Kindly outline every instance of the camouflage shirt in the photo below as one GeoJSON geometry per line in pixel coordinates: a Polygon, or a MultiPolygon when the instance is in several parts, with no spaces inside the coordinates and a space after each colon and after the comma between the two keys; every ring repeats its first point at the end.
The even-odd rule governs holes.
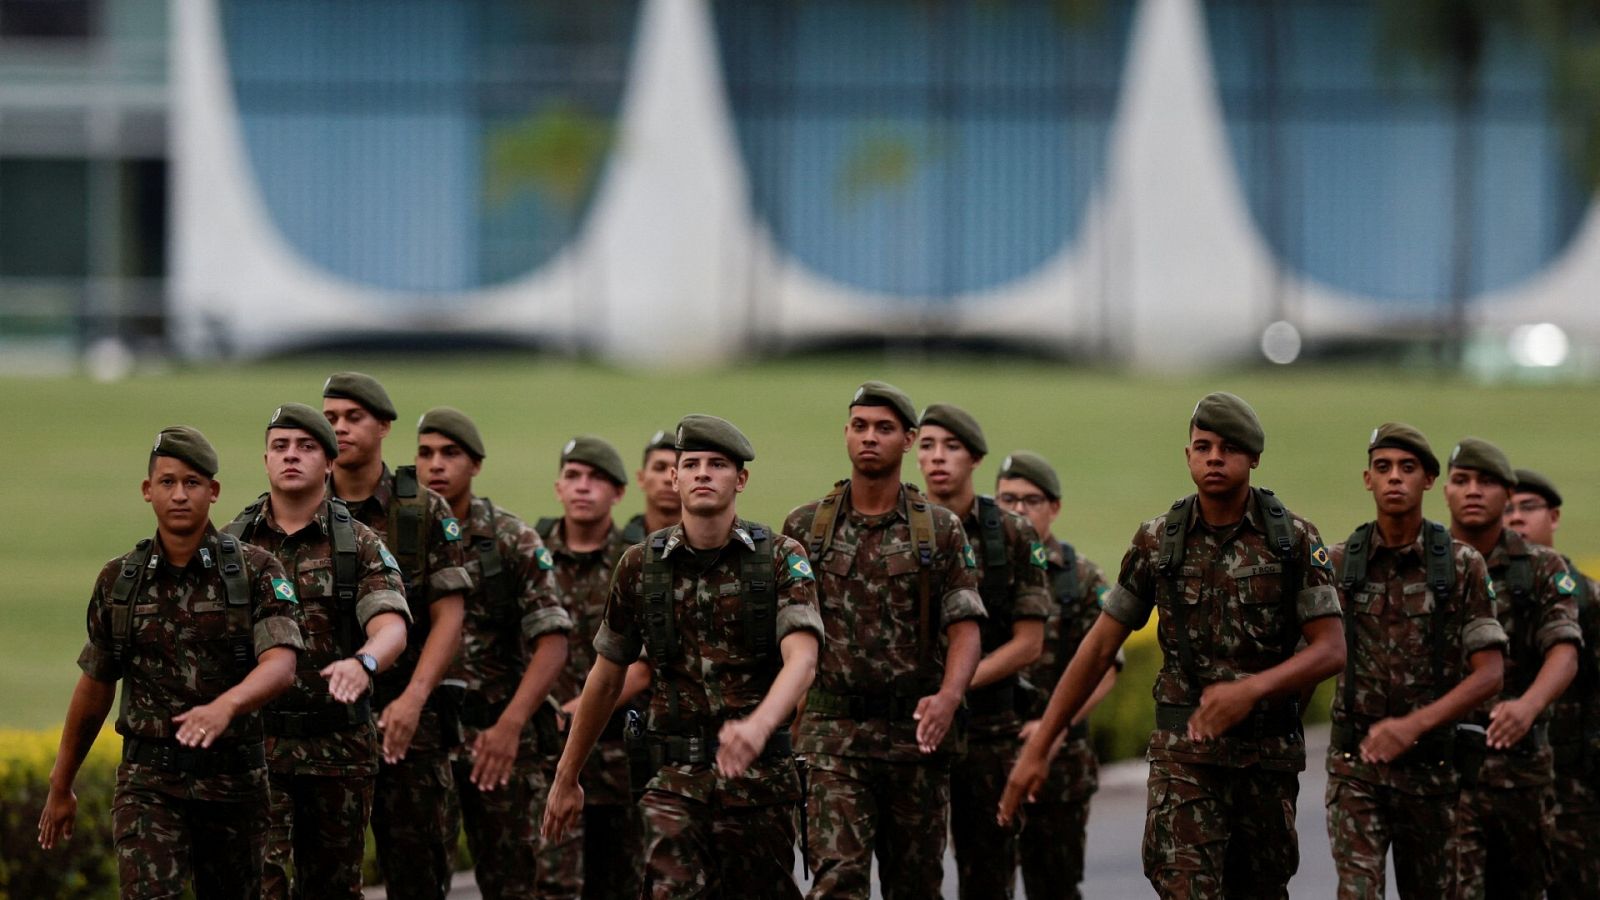
{"type": "MultiPolygon", "coordinates": [[[[987,615],[981,624],[983,635],[983,650],[986,656],[1011,639],[1015,621],[1048,619],[1053,605],[1047,571],[1048,564],[1045,548],[1030,522],[1018,514],[998,508],[1001,546],[994,566],[990,566],[988,536],[981,524],[979,502],[975,502],[962,523],[977,560],[981,596],[987,615]],[[988,576],[991,568],[998,571],[992,581],[988,576]]],[[[985,694],[995,687],[1015,683],[1015,678],[1007,678],[995,685],[968,691],[969,733],[974,738],[1014,738],[1021,723],[1013,705],[1008,710],[990,711],[981,706],[985,694]]]]}
{"type": "MultiPolygon", "coordinates": [[[[593,643],[598,654],[623,667],[639,659],[641,650],[648,650],[654,669],[654,692],[649,713],[652,731],[666,731],[663,725],[675,719],[694,732],[714,736],[721,722],[748,716],[765,697],[782,663],[777,644],[790,633],[807,630],[823,640],[814,582],[803,548],[795,541],[773,533],[771,570],[776,593],[776,640],[769,658],[753,655],[747,644],[740,571],[744,553],[756,550],[750,523],[736,518],[727,544],[714,551],[697,551],[687,546],[682,524],[668,530],[662,556],[672,569],[672,610],[677,646],[676,654],[652,645],[643,583],[647,547],[632,545],[619,560],[602,623],[593,643]]],[[[756,805],[793,802],[799,787],[789,758],[756,760],[741,778],[723,778],[710,764],[665,765],[648,787],[723,806],[756,805]]]]}
{"type": "MultiPolygon", "coordinates": [[[[930,628],[935,640],[929,666],[919,664],[919,561],[907,511],[908,487],[903,487],[897,508],[881,515],[865,516],[850,507],[848,494],[842,495],[830,545],[815,566],[826,639],[813,688],[841,695],[881,694],[888,689],[910,700],[936,691],[943,676],[947,626],[957,621],[983,618],[986,613],[978,591],[976,559],[958,519],[946,508],[930,505],[934,534],[933,560],[928,573],[930,612],[937,609],[939,618],[930,628]]],[[[801,717],[797,751],[896,761],[929,761],[917,748],[913,719],[857,721],[845,718],[822,718],[809,711],[801,717]]],[[[820,504],[814,501],[789,513],[783,533],[804,543],[820,504]]]]}
{"type": "MultiPolygon", "coordinates": [[[[93,588],[87,615],[88,639],[77,661],[81,671],[102,683],[123,679],[124,701],[115,725],[119,735],[168,740],[177,733],[171,717],[212,701],[243,679],[233,655],[236,635],[230,634],[226,605],[228,600],[219,564],[218,533],[208,524],[204,544],[182,568],[167,564],[157,535],[149,560],[128,600],[131,607],[131,639],[121,663],[115,657],[111,595],[121,569],[138,555],[138,550],[112,560],[103,567],[93,588]]],[[[247,636],[256,657],[274,647],[289,647],[300,653],[305,649],[294,589],[278,561],[267,551],[243,542],[239,543],[250,588],[252,632],[247,636]]],[[[234,718],[221,740],[230,744],[262,741],[260,716],[252,712],[234,718]]]]}
{"type": "MultiPolygon", "coordinates": [[[[1510,529],[1503,529],[1499,540],[1485,560],[1493,583],[1495,612],[1508,638],[1504,684],[1499,698],[1487,701],[1471,719],[1487,727],[1489,711],[1499,700],[1518,698],[1532,683],[1543,664],[1546,651],[1562,642],[1583,644],[1575,600],[1581,588],[1557,552],[1526,541],[1510,529]],[[1510,576],[1514,561],[1525,557],[1531,570],[1531,597],[1517,598],[1510,576]]],[[[1551,783],[1553,775],[1553,755],[1547,747],[1534,754],[1489,753],[1479,777],[1482,788],[1503,788],[1535,786],[1551,783]]],[[[1548,722],[1551,710],[1547,708],[1537,722],[1548,722]]]]}
{"type": "MultiPolygon", "coordinates": [[[[355,603],[341,604],[336,597],[334,556],[329,503],[324,501],[311,523],[292,535],[285,534],[273,516],[269,497],[263,496],[255,516],[245,525],[241,538],[273,554],[293,577],[300,602],[305,641],[292,687],[273,701],[269,709],[300,712],[345,708],[333,699],[320,672],[325,666],[351,655],[364,642],[366,625],[373,616],[389,611],[410,619],[399,569],[376,533],[359,522],[350,522],[356,539],[357,577],[355,603]],[[340,646],[340,629],[347,629],[355,641],[355,647],[340,646]]],[[[370,724],[309,738],[268,735],[268,756],[272,771],[319,775],[375,774],[378,760],[375,728],[370,724]]]]}
{"type": "Polygon", "coordinates": [[[1552,706],[1550,737],[1553,744],[1569,744],[1569,754],[1564,758],[1558,751],[1556,761],[1558,771],[1584,778],[1582,754],[1586,754],[1590,765],[1600,763],[1600,698],[1595,697],[1600,688],[1600,584],[1580,573],[1570,559],[1564,558],[1582,590],[1575,597],[1583,643],[1579,658],[1579,671],[1568,688],[1552,706]]]}
{"type": "MultiPolygon", "coordinates": [[[[555,559],[554,573],[557,595],[573,621],[567,664],[551,693],[560,702],[565,703],[577,697],[595,661],[594,641],[603,617],[614,571],[619,560],[629,544],[614,526],[605,545],[597,550],[582,552],[572,551],[565,542],[564,521],[558,520],[550,526],[546,544],[555,559]]],[[[632,803],[626,747],[620,738],[598,741],[579,778],[585,789],[586,805],[619,805],[632,803]]]]}
{"type": "MultiPolygon", "coordinates": [[[[413,617],[412,630],[403,653],[393,666],[378,677],[376,694],[384,701],[391,700],[404,691],[418,663],[430,620],[427,608],[435,598],[457,592],[467,593],[473,585],[464,564],[460,523],[454,519],[447,502],[438,494],[419,485],[419,490],[426,493],[426,514],[430,522],[425,553],[427,584],[418,584],[419,572],[402,572],[406,583],[407,601],[413,617]]],[[[348,507],[353,517],[373,529],[392,550],[396,545],[393,536],[389,535],[389,509],[394,500],[394,474],[385,466],[372,496],[358,502],[349,502],[348,507]]]]}
{"type": "MultiPolygon", "coordinates": [[[[1470,674],[1469,656],[1478,651],[1506,646],[1506,634],[1495,617],[1485,562],[1476,551],[1462,541],[1452,541],[1454,580],[1443,611],[1429,586],[1423,530],[1412,543],[1396,548],[1381,545],[1374,525],[1364,581],[1341,594],[1348,640],[1355,648],[1337,682],[1332,713],[1334,721],[1363,728],[1385,718],[1404,716],[1441,698],[1470,674]],[[1436,631],[1445,627],[1443,660],[1436,659],[1436,631]],[[1353,710],[1344,705],[1346,681],[1353,678],[1353,710]]],[[[1442,793],[1457,789],[1453,765],[1410,765],[1440,762],[1403,756],[1394,764],[1368,764],[1357,753],[1329,747],[1327,771],[1412,794],[1442,793]]],[[[1330,548],[1335,573],[1343,570],[1345,543],[1330,548]]]]}
{"type": "MultiPolygon", "coordinates": [[[[1104,598],[1104,611],[1129,629],[1143,628],[1153,610],[1161,609],[1157,633],[1164,660],[1152,692],[1158,704],[1193,706],[1206,684],[1239,679],[1277,665],[1291,656],[1304,624],[1316,618],[1339,615],[1340,608],[1327,553],[1313,524],[1289,512],[1296,583],[1294,597],[1284,597],[1284,566],[1269,543],[1265,512],[1253,491],[1242,521],[1218,528],[1201,520],[1198,501],[1190,504],[1182,563],[1175,579],[1159,570],[1165,514],[1140,525],[1124,558],[1118,580],[1104,598]],[[1183,603],[1196,671],[1184,673],[1175,603],[1183,603]]],[[[1298,770],[1304,768],[1304,744],[1298,734],[1250,739],[1228,735],[1205,743],[1191,742],[1183,732],[1157,729],[1151,739],[1149,758],[1240,767],[1260,764],[1274,768],[1298,770]]]]}

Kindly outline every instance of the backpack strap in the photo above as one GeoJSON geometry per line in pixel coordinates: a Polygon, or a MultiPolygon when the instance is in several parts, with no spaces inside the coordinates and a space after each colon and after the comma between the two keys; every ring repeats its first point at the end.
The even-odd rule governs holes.
{"type": "Polygon", "coordinates": [[[636,515],[629,520],[621,531],[621,538],[628,545],[642,543],[648,535],[643,513],[636,515]]]}
{"type": "Polygon", "coordinates": [[[1374,524],[1369,522],[1358,526],[1345,542],[1345,551],[1339,574],[1341,591],[1345,593],[1342,612],[1347,658],[1343,681],[1341,702],[1346,715],[1351,716],[1354,712],[1356,686],[1353,673],[1359,641],[1358,629],[1355,619],[1355,603],[1352,594],[1365,581],[1370,551],[1370,542],[1374,524]]]}
{"type": "Polygon", "coordinates": [[[741,562],[742,608],[747,647],[750,653],[764,661],[773,655],[776,646],[776,586],[773,575],[774,567],[772,534],[766,526],[752,523],[747,526],[755,547],[743,553],[741,562]]]}
{"type": "Polygon", "coordinates": [[[534,528],[542,540],[548,541],[554,533],[555,528],[560,521],[560,517],[544,517],[537,520],[534,526],[534,528]]]}
{"type": "Polygon", "coordinates": [[[356,612],[357,595],[360,577],[360,569],[356,535],[351,514],[343,501],[329,496],[327,511],[333,555],[335,609],[330,611],[335,616],[337,637],[342,652],[353,655],[363,642],[359,637],[359,623],[356,612]]]}
{"type": "Polygon", "coordinates": [[[849,479],[842,479],[820,500],[814,514],[808,534],[807,549],[810,560],[819,560],[831,544],[838,515],[848,493],[849,479]]]}
{"type": "Polygon", "coordinates": [[[393,474],[393,495],[388,511],[387,534],[388,542],[402,568],[410,589],[412,584],[421,587],[427,584],[427,557],[426,548],[428,539],[427,494],[419,487],[415,466],[399,466],[393,474]]]}
{"type": "Polygon", "coordinates": [[[651,534],[645,543],[645,561],[642,574],[645,612],[645,632],[654,672],[653,682],[665,699],[663,717],[651,724],[658,730],[674,731],[678,729],[682,716],[676,685],[665,676],[667,665],[678,657],[679,649],[673,606],[672,566],[663,556],[671,528],[666,528],[651,534]]]}
{"type": "Polygon", "coordinates": [[[219,535],[217,541],[218,559],[226,597],[226,612],[227,630],[236,672],[241,680],[256,665],[253,650],[251,612],[252,608],[250,582],[239,540],[229,535],[219,535]]]}
{"type": "MultiPolygon", "coordinates": [[[[497,621],[503,621],[511,616],[512,596],[509,571],[505,565],[493,532],[496,509],[488,497],[479,497],[488,509],[491,526],[491,535],[474,537],[471,545],[478,558],[480,579],[490,616],[497,621]]],[[[540,523],[550,522],[553,530],[555,520],[541,518],[540,523]]]]}
{"type": "Polygon", "coordinates": [[[1060,646],[1057,656],[1058,668],[1063,671],[1075,650],[1072,640],[1072,629],[1067,624],[1082,590],[1076,571],[1077,555],[1074,547],[1063,540],[1060,544],[1064,566],[1052,578],[1052,589],[1058,606],[1060,646]]]}
{"type": "Polygon", "coordinates": [[[1170,604],[1179,652],[1179,665],[1185,680],[1198,691],[1195,656],[1188,629],[1189,607],[1182,602],[1180,581],[1189,519],[1196,500],[1196,495],[1190,495],[1173,503],[1166,515],[1160,541],[1157,568],[1169,585],[1171,600],[1170,604]]]}
{"type": "Polygon", "coordinates": [[[227,525],[221,531],[241,540],[245,539],[249,530],[259,515],[270,493],[264,492],[257,497],[255,501],[248,505],[227,525]]]}
{"type": "Polygon", "coordinates": [[[907,514],[913,546],[916,550],[919,564],[918,575],[918,637],[919,661],[925,667],[931,664],[936,640],[933,633],[935,611],[931,606],[931,569],[934,555],[935,537],[931,506],[915,485],[904,484],[907,506],[907,514]]]}
{"type": "Polygon", "coordinates": [[[1013,597],[1010,588],[1010,569],[1006,555],[1005,536],[1002,521],[1002,512],[992,497],[981,495],[975,499],[979,536],[983,551],[984,569],[980,584],[980,594],[989,614],[981,622],[982,649],[984,653],[992,652],[1011,638],[1013,597]]]}
{"type": "MultiPolygon", "coordinates": [[[[132,598],[146,569],[156,562],[153,556],[153,539],[147,538],[138,541],[133,552],[124,562],[111,588],[110,603],[112,626],[112,659],[119,665],[126,661],[132,640],[132,598]]],[[[125,697],[127,690],[125,686],[122,692],[125,697]]]]}
{"type": "Polygon", "coordinates": [[[1296,550],[1290,514],[1274,492],[1265,488],[1252,488],[1255,498],[1264,515],[1269,546],[1280,561],[1281,573],[1281,593],[1280,602],[1287,606],[1283,619],[1282,649],[1286,658],[1293,655],[1301,637],[1296,608],[1296,599],[1301,581],[1302,563],[1296,550]]]}
{"type": "Polygon", "coordinates": [[[1424,520],[1423,529],[1426,574],[1434,602],[1432,654],[1436,689],[1441,697],[1445,693],[1450,651],[1450,635],[1459,630],[1456,626],[1457,617],[1449,611],[1455,576],[1455,568],[1449,531],[1443,524],[1424,520]]]}

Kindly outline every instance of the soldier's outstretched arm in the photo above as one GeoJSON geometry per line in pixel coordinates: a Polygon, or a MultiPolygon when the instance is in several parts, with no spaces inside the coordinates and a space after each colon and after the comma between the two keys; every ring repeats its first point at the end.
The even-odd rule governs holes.
{"type": "Polygon", "coordinates": [[[1499,646],[1473,652],[1469,658],[1470,674],[1448,692],[1434,701],[1403,716],[1382,719],[1370,727],[1359,748],[1363,760],[1369,763],[1388,763],[1398,758],[1413,747],[1420,736],[1436,728],[1459,721],[1474,709],[1498,693],[1502,687],[1505,656],[1499,646]]]}
{"type": "Polygon", "coordinates": [[[1044,620],[1030,618],[1013,621],[1011,638],[980,660],[969,685],[969,689],[981,688],[999,681],[1017,673],[1038,659],[1043,650],[1045,625],[1044,620]]]}
{"type": "Polygon", "coordinates": [[[1010,825],[1020,804],[1034,796],[1048,773],[1050,752],[1058,736],[1063,732],[1103,681],[1105,674],[1114,664],[1117,652],[1132,633],[1132,629],[1102,612],[1080,644],[1056,686],[1038,727],[1024,744],[1008,778],[996,817],[1001,825],[1010,825]]]}
{"type": "Polygon", "coordinates": [[[256,711],[291,686],[294,679],[298,651],[292,647],[276,646],[265,650],[257,658],[257,664],[241,681],[208,703],[191,708],[172,717],[178,727],[175,737],[180,744],[191,747],[209,747],[220,738],[234,717],[256,711]]]}
{"type": "Polygon", "coordinates": [[[1257,704],[1263,701],[1297,696],[1345,669],[1346,647],[1341,618],[1336,615],[1326,615],[1302,623],[1304,646],[1281,663],[1256,674],[1235,680],[1214,682],[1203,689],[1200,704],[1188,722],[1188,738],[1203,741],[1219,737],[1245,718],[1257,704]]]}
{"type": "Polygon", "coordinates": [[[548,695],[549,690],[565,666],[568,654],[569,638],[565,631],[545,632],[536,638],[530,659],[516,690],[494,725],[480,732],[474,740],[473,751],[474,764],[469,779],[482,791],[490,791],[508,784],[517,755],[519,739],[525,726],[548,695]]]}
{"type": "Polygon", "coordinates": [[[319,674],[328,680],[330,694],[341,703],[353,703],[372,687],[372,679],[355,657],[362,654],[370,655],[376,660],[378,672],[386,671],[404,650],[408,629],[406,619],[397,612],[382,612],[368,619],[364,628],[367,639],[350,657],[336,661],[323,668],[319,674]]]}
{"type": "Polygon", "coordinates": [[[77,774],[94,742],[114,701],[116,682],[101,681],[81,674],[72,696],[61,736],[56,759],[49,776],[49,791],[38,823],[38,839],[40,847],[49,851],[60,841],[70,839],[74,831],[77,800],[72,788],[77,774]]]}
{"type": "Polygon", "coordinates": [[[738,777],[760,755],[773,732],[792,718],[798,703],[814,680],[820,647],[817,636],[809,631],[795,631],[785,635],[780,643],[782,666],[763,700],[747,718],[725,722],[719,733],[719,747],[716,763],[718,770],[726,777],[738,777]]]}
{"type": "Polygon", "coordinates": [[[378,724],[383,733],[382,753],[387,762],[394,763],[404,758],[416,730],[423,705],[440,682],[459,649],[464,612],[464,596],[460,591],[437,597],[427,608],[430,627],[411,679],[403,692],[380,713],[378,724]]]}
{"type": "Polygon", "coordinates": [[[1578,644],[1570,642],[1553,644],[1546,651],[1539,671],[1533,682],[1521,696],[1498,704],[1490,712],[1491,721],[1487,731],[1488,746],[1495,749],[1506,749],[1520,741],[1540,714],[1565,691],[1577,673],[1578,665],[1578,644]]]}
{"type": "Polygon", "coordinates": [[[541,826],[541,832],[547,840],[558,841],[582,815],[584,805],[584,793],[578,782],[580,772],[611,715],[625,680],[625,667],[599,654],[585,682],[550,789],[541,826]]]}
{"type": "Polygon", "coordinates": [[[937,693],[920,698],[912,717],[917,721],[916,738],[920,751],[926,755],[936,751],[949,731],[956,712],[976,670],[982,654],[980,628],[976,619],[965,619],[948,624],[946,629],[947,645],[943,679],[937,693]]]}

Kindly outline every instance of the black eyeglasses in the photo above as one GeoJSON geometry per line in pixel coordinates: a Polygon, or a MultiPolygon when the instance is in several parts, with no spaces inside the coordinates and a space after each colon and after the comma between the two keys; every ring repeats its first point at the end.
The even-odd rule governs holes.
{"type": "Polygon", "coordinates": [[[1035,493],[1023,495],[1008,493],[1002,493],[997,496],[997,502],[1001,505],[1008,507],[1014,507],[1020,504],[1030,509],[1036,509],[1049,502],[1049,498],[1041,494],[1035,493]]]}

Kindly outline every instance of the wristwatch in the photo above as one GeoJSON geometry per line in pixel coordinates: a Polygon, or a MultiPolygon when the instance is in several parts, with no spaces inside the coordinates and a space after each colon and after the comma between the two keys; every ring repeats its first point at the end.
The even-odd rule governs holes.
{"type": "Polygon", "coordinates": [[[354,657],[361,665],[370,677],[377,675],[378,664],[375,657],[366,653],[357,653],[354,657]]]}

